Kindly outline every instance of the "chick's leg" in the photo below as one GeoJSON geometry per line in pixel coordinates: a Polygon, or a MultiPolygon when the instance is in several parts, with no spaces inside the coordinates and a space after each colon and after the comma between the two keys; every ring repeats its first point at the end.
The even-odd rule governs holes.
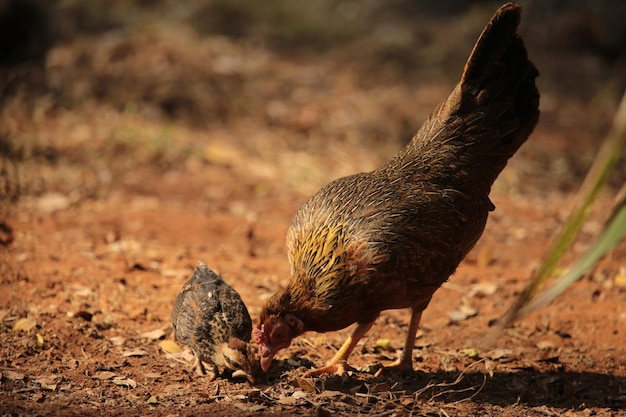
{"type": "Polygon", "coordinates": [[[334,373],[338,375],[343,375],[348,370],[353,369],[347,364],[347,359],[358,342],[364,336],[374,323],[374,321],[366,323],[358,323],[357,326],[351,335],[347,339],[331,360],[323,367],[311,370],[304,374],[305,377],[317,376],[328,373],[334,373]]]}
{"type": "Polygon", "coordinates": [[[193,366],[193,368],[198,376],[203,376],[208,374],[209,378],[209,382],[214,380],[217,377],[218,371],[217,367],[211,364],[212,370],[207,373],[205,363],[200,359],[199,355],[195,355],[195,360],[193,366]]]}
{"type": "Polygon", "coordinates": [[[198,355],[194,353],[194,357],[195,357],[194,363],[192,366],[195,371],[197,375],[201,376],[206,374],[206,371],[203,363],[200,359],[199,355],[198,355]]]}

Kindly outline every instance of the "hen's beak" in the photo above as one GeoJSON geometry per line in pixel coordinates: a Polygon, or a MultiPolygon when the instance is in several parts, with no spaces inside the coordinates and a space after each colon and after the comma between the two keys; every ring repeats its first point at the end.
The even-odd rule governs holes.
{"type": "Polygon", "coordinates": [[[274,354],[275,353],[271,352],[266,356],[262,356],[260,360],[260,364],[263,371],[263,372],[267,373],[270,367],[273,360],[274,354]]]}

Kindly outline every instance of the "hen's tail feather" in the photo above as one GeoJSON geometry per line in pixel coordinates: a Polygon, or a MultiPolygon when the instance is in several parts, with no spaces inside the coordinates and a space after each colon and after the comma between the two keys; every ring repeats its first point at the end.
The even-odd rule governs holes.
{"type": "Polygon", "coordinates": [[[466,109],[475,112],[485,111],[489,114],[483,122],[490,123],[500,123],[502,127],[494,132],[494,139],[499,139],[488,152],[500,157],[498,172],[503,168],[506,162],[526,140],[536,124],[539,116],[539,94],[535,84],[535,79],[539,74],[535,66],[528,58],[525,46],[517,31],[521,16],[521,7],[512,3],[507,3],[496,12],[479,37],[467,62],[460,83],[460,114],[466,109]]]}
{"type": "Polygon", "coordinates": [[[490,66],[493,62],[495,57],[499,57],[503,56],[515,35],[521,19],[521,7],[512,3],[507,3],[497,10],[494,15],[485,27],[478,39],[466,64],[461,80],[461,84],[472,83],[473,80],[480,80],[484,75],[484,69],[490,66]]]}
{"type": "Polygon", "coordinates": [[[403,172],[410,177],[406,167],[414,166],[417,177],[436,182],[445,178],[452,179],[455,185],[469,184],[484,193],[488,193],[491,186],[510,158],[527,139],[537,123],[539,115],[539,94],[534,81],[539,74],[533,63],[529,59],[523,42],[517,32],[521,11],[520,7],[508,2],[496,12],[479,37],[467,62],[459,83],[447,99],[433,112],[408,146],[382,170],[386,172],[403,172]],[[419,167],[429,167],[427,172],[419,167]]]}

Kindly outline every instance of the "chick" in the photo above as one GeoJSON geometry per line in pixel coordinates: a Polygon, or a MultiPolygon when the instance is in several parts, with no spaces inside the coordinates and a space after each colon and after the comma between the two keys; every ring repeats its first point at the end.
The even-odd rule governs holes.
{"type": "Polygon", "coordinates": [[[244,377],[254,384],[252,373],[253,354],[248,343],[251,335],[252,323],[248,311],[239,294],[208,267],[204,262],[200,261],[192,276],[185,284],[176,299],[172,314],[172,318],[176,340],[192,349],[196,358],[194,366],[198,374],[202,375],[206,373],[204,363],[212,365],[211,382],[219,373],[220,368],[231,369],[234,377],[244,377]]]}

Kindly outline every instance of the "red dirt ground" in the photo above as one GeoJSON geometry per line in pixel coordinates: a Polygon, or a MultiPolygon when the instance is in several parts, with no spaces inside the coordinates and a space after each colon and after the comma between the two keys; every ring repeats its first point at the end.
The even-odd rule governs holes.
{"type": "MultiPolygon", "coordinates": [[[[286,59],[217,39],[200,40],[183,31],[163,36],[152,33],[54,47],[48,62],[51,81],[68,88],[59,94],[66,103],[76,99],[69,87],[89,89],[90,76],[102,82],[106,73],[141,90],[145,78],[167,79],[189,75],[176,73],[175,61],[190,69],[210,58],[215,65],[205,74],[226,82],[231,100],[220,121],[206,125],[172,121],[138,99],[121,109],[110,96],[107,101],[88,100],[66,107],[50,104],[60,98],[40,97],[28,105],[6,105],[2,116],[7,134],[20,146],[22,159],[4,162],[5,188],[20,198],[3,206],[4,244],[0,250],[0,415],[107,415],[130,416],[260,415],[501,416],[595,416],[626,415],[626,243],[622,243],[587,276],[549,306],[518,321],[491,346],[485,345],[494,321],[507,310],[534,271],[567,216],[577,186],[611,115],[607,110],[590,129],[580,120],[589,110],[585,103],[555,106],[563,97],[544,93],[542,123],[495,184],[491,197],[496,206],[483,237],[448,283],[439,290],[424,315],[415,348],[416,372],[405,376],[374,377],[377,366],[397,358],[408,322],[408,311],[385,311],[350,359],[360,370],[345,377],[301,378],[305,370],[330,358],[352,329],[325,334],[305,334],[287,348],[267,376],[259,375],[257,385],[221,378],[211,382],[193,373],[190,352],[166,353],[159,343],[172,338],[170,316],[174,299],[200,258],[240,292],[254,321],[264,300],[288,281],[284,236],[293,214],[310,195],[333,178],[375,168],[400,149],[407,132],[417,129],[435,103],[444,98],[453,84],[443,81],[405,86],[392,83],[375,84],[329,60],[286,59]],[[92,60],[89,77],[68,70],[85,60],[92,60]],[[109,65],[106,56],[133,47],[136,52],[109,65]],[[150,62],[136,79],[122,69],[135,68],[134,63],[150,62]]],[[[581,252],[601,225],[612,198],[604,193],[568,260],[581,252]]]]}

